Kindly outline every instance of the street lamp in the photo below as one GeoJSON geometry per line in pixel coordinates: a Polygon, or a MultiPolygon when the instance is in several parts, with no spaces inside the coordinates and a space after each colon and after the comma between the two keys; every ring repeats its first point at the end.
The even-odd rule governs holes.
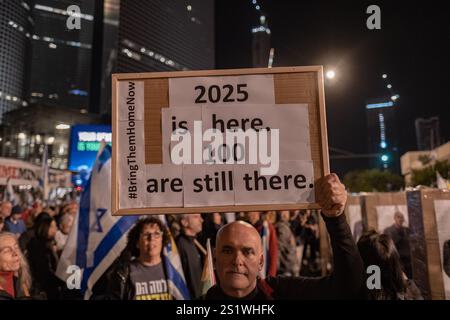
{"type": "Polygon", "coordinates": [[[334,79],[336,75],[334,70],[330,70],[326,72],[326,77],[329,79],[334,79]]]}

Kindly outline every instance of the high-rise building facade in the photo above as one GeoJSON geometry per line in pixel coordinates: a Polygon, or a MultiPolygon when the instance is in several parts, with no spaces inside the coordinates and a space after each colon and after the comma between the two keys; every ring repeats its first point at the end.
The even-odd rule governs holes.
{"type": "Polygon", "coordinates": [[[67,166],[68,143],[67,132],[71,125],[79,121],[94,123],[102,121],[96,116],[87,114],[89,105],[93,25],[95,1],[85,0],[0,0],[0,107],[1,127],[0,150],[1,156],[21,159],[32,162],[39,162],[46,143],[49,151],[48,161],[52,167],[63,168],[67,166]]]}
{"type": "Polygon", "coordinates": [[[259,25],[253,27],[251,31],[252,35],[252,67],[272,67],[273,59],[273,50],[271,56],[271,31],[269,27],[267,17],[262,8],[261,3],[256,0],[252,0],[252,5],[258,18],[259,25]]]}
{"type": "Polygon", "coordinates": [[[93,26],[95,1],[85,0],[33,0],[31,11],[33,22],[29,67],[29,102],[57,106],[88,110],[89,104],[93,26]],[[73,11],[79,21],[79,28],[72,26],[68,21],[73,11]]]}
{"type": "Polygon", "coordinates": [[[396,110],[394,102],[388,99],[379,99],[366,105],[366,110],[368,133],[368,153],[375,155],[371,161],[371,167],[377,168],[388,169],[395,172],[399,172],[398,138],[396,118],[396,110]]]}
{"type": "Polygon", "coordinates": [[[0,0],[0,123],[2,122],[3,114],[27,104],[25,91],[26,63],[29,39],[31,35],[29,30],[31,25],[31,9],[29,1],[13,0],[0,0]]]}
{"type": "Polygon", "coordinates": [[[433,149],[438,147],[441,143],[440,134],[440,124],[439,117],[432,117],[427,119],[419,118],[415,120],[415,126],[417,143],[417,147],[419,151],[429,150],[433,150],[433,149]]]}
{"type": "Polygon", "coordinates": [[[104,15],[103,50],[100,54],[105,58],[103,62],[105,67],[101,79],[101,113],[110,113],[111,104],[110,79],[110,73],[194,70],[211,69],[215,68],[214,33],[214,0],[194,0],[186,1],[164,0],[150,0],[138,2],[131,0],[104,0],[104,15]]]}
{"type": "Polygon", "coordinates": [[[269,63],[271,46],[271,32],[268,26],[267,21],[265,15],[260,15],[260,25],[256,27],[252,28],[252,57],[253,67],[268,67],[269,63]]]}

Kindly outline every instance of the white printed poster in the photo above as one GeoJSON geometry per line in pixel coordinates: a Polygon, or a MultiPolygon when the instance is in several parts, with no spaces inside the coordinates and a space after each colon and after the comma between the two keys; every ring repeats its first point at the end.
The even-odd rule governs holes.
{"type": "Polygon", "coordinates": [[[169,107],[185,107],[215,105],[213,106],[243,105],[254,104],[252,105],[269,104],[275,104],[274,84],[273,75],[269,74],[263,74],[261,75],[218,76],[204,77],[193,77],[169,78],[169,107]]]}
{"type": "Polygon", "coordinates": [[[363,230],[362,218],[361,209],[361,205],[357,204],[358,205],[349,205],[347,210],[348,214],[349,223],[354,240],[357,242],[362,234],[363,230]]]}
{"type": "Polygon", "coordinates": [[[234,205],[235,201],[235,197],[233,177],[233,165],[205,165],[201,166],[197,165],[188,165],[183,167],[183,180],[185,184],[184,197],[184,206],[187,207],[234,205]]]}
{"type": "MultiPolygon", "coordinates": [[[[142,78],[138,80],[118,79],[116,83],[114,113],[114,140],[115,190],[113,206],[120,210],[143,208],[169,208],[247,205],[315,203],[314,187],[314,170],[310,138],[323,132],[310,125],[310,113],[315,108],[305,103],[276,103],[275,95],[274,74],[238,74],[231,75],[212,75],[185,77],[167,77],[168,91],[157,101],[149,94],[146,101],[146,90],[153,84],[142,78]],[[161,135],[152,131],[157,120],[155,116],[161,121],[161,135]]],[[[291,81],[283,78],[282,85],[277,84],[277,90],[297,90],[287,84],[291,81]]],[[[281,95],[276,99],[287,102],[281,95]]]]}
{"type": "Polygon", "coordinates": [[[407,207],[406,205],[379,205],[381,206],[376,206],[377,218],[378,231],[381,233],[385,233],[385,230],[390,227],[394,226],[395,222],[395,216],[397,216],[401,219],[403,216],[403,220],[402,227],[408,227],[409,223],[407,207]]]}
{"type": "Polygon", "coordinates": [[[235,201],[236,205],[264,204],[276,204],[287,203],[291,204],[308,202],[313,203],[315,198],[314,191],[313,165],[312,161],[280,161],[278,173],[265,176],[260,173],[259,166],[254,166],[248,165],[242,166],[238,165],[234,166],[234,176],[236,189],[235,192],[235,201]]]}
{"type": "Polygon", "coordinates": [[[144,129],[144,86],[142,81],[124,81],[118,83],[118,115],[117,128],[118,146],[115,146],[118,150],[117,164],[119,181],[121,181],[118,186],[119,192],[122,196],[119,199],[119,208],[140,208],[144,206],[146,202],[145,179],[146,174],[144,149],[145,144],[144,129]]]}

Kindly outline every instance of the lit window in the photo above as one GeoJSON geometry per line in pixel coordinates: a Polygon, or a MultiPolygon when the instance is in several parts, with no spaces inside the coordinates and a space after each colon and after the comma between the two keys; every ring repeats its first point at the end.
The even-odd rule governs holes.
{"type": "Polygon", "coordinates": [[[91,15],[80,13],[70,13],[65,10],[60,9],[42,5],[37,4],[33,7],[36,9],[44,11],[62,15],[68,15],[76,17],[79,17],[89,21],[93,21],[94,17],[91,15]]]}

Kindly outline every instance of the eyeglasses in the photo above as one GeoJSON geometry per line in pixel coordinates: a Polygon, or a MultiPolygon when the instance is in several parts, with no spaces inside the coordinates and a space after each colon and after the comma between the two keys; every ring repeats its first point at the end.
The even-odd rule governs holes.
{"type": "Polygon", "coordinates": [[[151,240],[152,238],[156,239],[160,239],[162,236],[162,232],[158,231],[157,232],[149,233],[145,233],[141,234],[142,237],[147,240],[151,240]]]}

